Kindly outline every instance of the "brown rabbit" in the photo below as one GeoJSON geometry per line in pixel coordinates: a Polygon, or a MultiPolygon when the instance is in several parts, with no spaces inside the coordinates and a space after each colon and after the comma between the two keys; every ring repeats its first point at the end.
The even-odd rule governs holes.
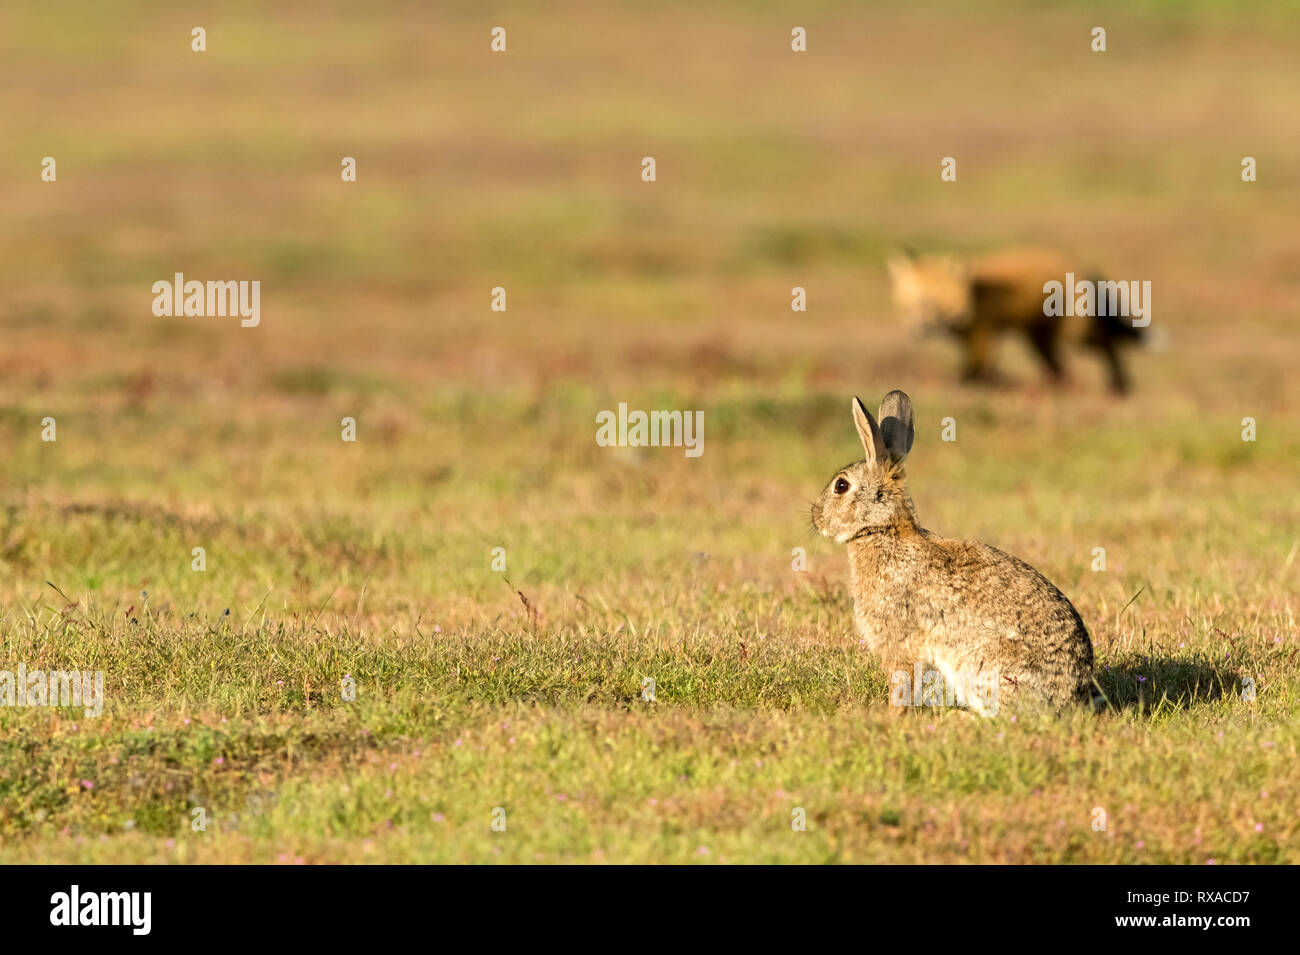
{"type": "MultiPolygon", "coordinates": [[[[857,632],[878,656],[891,683],[891,701],[895,706],[918,702],[905,691],[926,665],[936,668],[928,672],[979,713],[996,712],[999,703],[1037,699],[1057,708],[1088,701],[1092,695],[1093,649],[1086,629],[1072,603],[1031,565],[981,542],[942,538],[919,526],[904,480],[904,464],[915,434],[909,396],[896,389],[881,401],[879,425],[859,399],[854,398],[851,411],[865,450],[865,459],[840,469],[811,508],[813,524],[825,537],[847,544],[857,632]]],[[[924,704],[938,701],[920,694],[924,704]]]]}

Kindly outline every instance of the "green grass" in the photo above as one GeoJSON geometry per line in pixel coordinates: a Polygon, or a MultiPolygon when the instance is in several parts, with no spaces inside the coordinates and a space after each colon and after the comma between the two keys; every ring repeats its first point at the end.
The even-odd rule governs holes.
{"type": "Polygon", "coordinates": [[[165,9],[0,12],[0,104],[9,148],[0,163],[0,668],[103,670],[105,712],[0,707],[0,862],[1036,862],[1267,863],[1300,861],[1296,463],[1300,456],[1294,334],[1300,290],[1296,157],[1281,117],[1293,108],[1294,5],[945,6],[810,8],[808,56],[787,53],[791,14],[772,6],[561,8],[560,13],[403,5],[383,11],[347,4],[267,15],[251,4],[212,20],[207,58],[188,52],[190,22],[165,9]],[[908,390],[919,420],[908,480],[924,525],[948,535],[983,539],[1034,563],[1074,601],[1095,640],[1104,712],[980,719],[952,709],[888,716],[886,678],[854,634],[843,550],[809,533],[807,503],[858,448],[847,399],[908,390]],[[1073,386],[1047,393],[1025,353],[1008,343],[1001,360],[1017,384],[994,392],[958,387],[952,347],[910,340],[891,318],[882,258],[896,242],[971,251],[1033,241],[1056,243],[1115,274],[1153,280],[1154,321],[1172,333],[1169,352],[1132,354],[1137,394],[1113,401],[1089,357],[1072,354],[1073,386]],[[262,280],[262,325],[151,316],[151,282],[172,275],[262,280]],[[705,411],[704,454],[597,447],[595,413],[628,406],[705,411]],[[497,17],[510,28],[510,54],[492,60],[485,40],[497,17]],[[1111,52],[1094,58],[1085,41],[1097,15],[1109,26],[1111,52]],[[1239,182],[1240,156],[1260,158],[1260,182],[1239,182]],[[359,183],[338,181],[341,156],[358,156],[359,183]],[[959,157],[958,183],[938,182],[942,155],[959,157]],[[639,182],[641,156],[659,157],[659,182],[639,182]],[[808,315],[788,311],[792,286],[808,289],[808,315]],[[58,183],[38,181],[43,155],[59,159],[58,183]],[[508,288],[508,312],[487,308],[495,285],[508,288]],[[358,442],[340,441],[342,417],[357,419],[358,442]],[[58,441],[40,440],[45,416],[57,419],[58,441]]]}
{"type": "Polygon", "coordinates": [[[85,619],[72,611],[18,638],[5,649],[52,669],[78,665],[108,672],[110,705],[99,719],[16,711],[5,713],[4,859],[30,858],[20,847],[39,844],[41,860],[208,861],[438,861],[691,860],[704,854],[731,861],[1201,861],[1287,862],[1295,824],[1288,795],[1295,783],[1294,691],[1273,686],[1293,671],[1283,651],[1208,637],[1193,641],[1203,649],[1150,663],[1138,654],[1098,674],[1115,707],[1101,716],[980,720],[954,711],[927,711],[896,723],[883,714],[884,679],[859,648],[780,640],[731,621],[732,640],[699,633],[681,637],[571,626],[536,637],[512,628],[463,633],[362,634],[308,626],[259,626],[184,617],[85,619]],[[1257,671],[1262,689],[1253,706],[1205,675],[1257,671]],[[356,701],[343,702],[337,681],[346,673],[358,681],[356,701]],[[1105,833],[1090,829],[1096,806],[1109,815],[1105,833]],[[807,813],[807,832],[789,827],[796,807],[807,813]],[[497,806],[507,813],[504,833],[489,827],[497,806]],[[641,699],[644,677],[656,679],[655,701],[641,699]],[[190,828],[198,807],[206,812],[206,832],[190,828]]]}

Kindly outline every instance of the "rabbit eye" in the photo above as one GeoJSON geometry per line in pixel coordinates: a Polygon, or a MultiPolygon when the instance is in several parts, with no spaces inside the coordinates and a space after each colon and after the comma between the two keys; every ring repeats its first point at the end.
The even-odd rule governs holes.
{"type": "Polygon", "coordinates": [[[834,487],[834,492],[837,494],[845,494],[850,488],[850,483],[845,478],[841,477],[836,480],[834,487]]]}

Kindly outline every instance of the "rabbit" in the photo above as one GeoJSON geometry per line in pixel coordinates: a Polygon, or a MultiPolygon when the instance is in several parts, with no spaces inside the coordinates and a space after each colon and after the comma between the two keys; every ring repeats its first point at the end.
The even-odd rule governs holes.
{"type": "Polygon", "coordinates": [[[852,400],[852,414],[866,457],[837,471],[812,507],[812,523],[823,536],[847,545],[856,630],[880,660],[891,683],[891,706],[916,705],[917,688],[910,682],[927,664],[933,667],[927,680],[940,675],[950,695],[982,715],[995,714],[1000,703],[1038,701],[1058,710],[1077,703],[1093,702],[1093,650],[1087,629],[1071,602],[1049,581],[1025,562],[983,543],[943,538],[921,527],[905,484],[904,464],[915,435],[910,397],[896,389],[882,399],[879,424],[858,397],[852,400]]]}

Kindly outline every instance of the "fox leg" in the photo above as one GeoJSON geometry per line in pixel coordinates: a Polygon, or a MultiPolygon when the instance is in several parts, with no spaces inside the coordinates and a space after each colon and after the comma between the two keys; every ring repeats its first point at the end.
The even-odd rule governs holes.
{"type": "Polygon", "coordinates": [[[1130,380],[1119,353],[1116,342],[1112,339],[1106,339],[1098,346],[1106,363],[1110,378],[1110,385],[1113,392],[1119,395],[1127,394],[1131,387],[1130,380]]]}
{"type": "Polygon", "coordinates": [[[1065,372],[1061,361],[1059,345],[1060,341],[1059,326],[1050,322],[1039,322],[1026,327],[1026,335],[1035,352],[1044,363],[1053,384],[1062,384],[1065,380],[1065,372]]]}
{"type": "Polygon", "coordinates": [[[962,339],[965,349],[965,363],[962,373],[962,381],[988,383],[997,380],[997,375],[992,365],[995,336],[994,330],[987,325],[976,324],[971,326],[962,333],[962,339]]]}
{"type": "Polygon", "coordinates": [[[1120,396],[1130,391],[1130,380],[1119,353],[1119,347],[1122,342],[1141,339],[1142,329],[1136,328],[1121,316],[1109,313],[1109,303],[1099,296],[1096,313],[1093,317],[1086,343],[1097,348],[1106,364],[1109,374],[1111,390],[1120,396]]]}

